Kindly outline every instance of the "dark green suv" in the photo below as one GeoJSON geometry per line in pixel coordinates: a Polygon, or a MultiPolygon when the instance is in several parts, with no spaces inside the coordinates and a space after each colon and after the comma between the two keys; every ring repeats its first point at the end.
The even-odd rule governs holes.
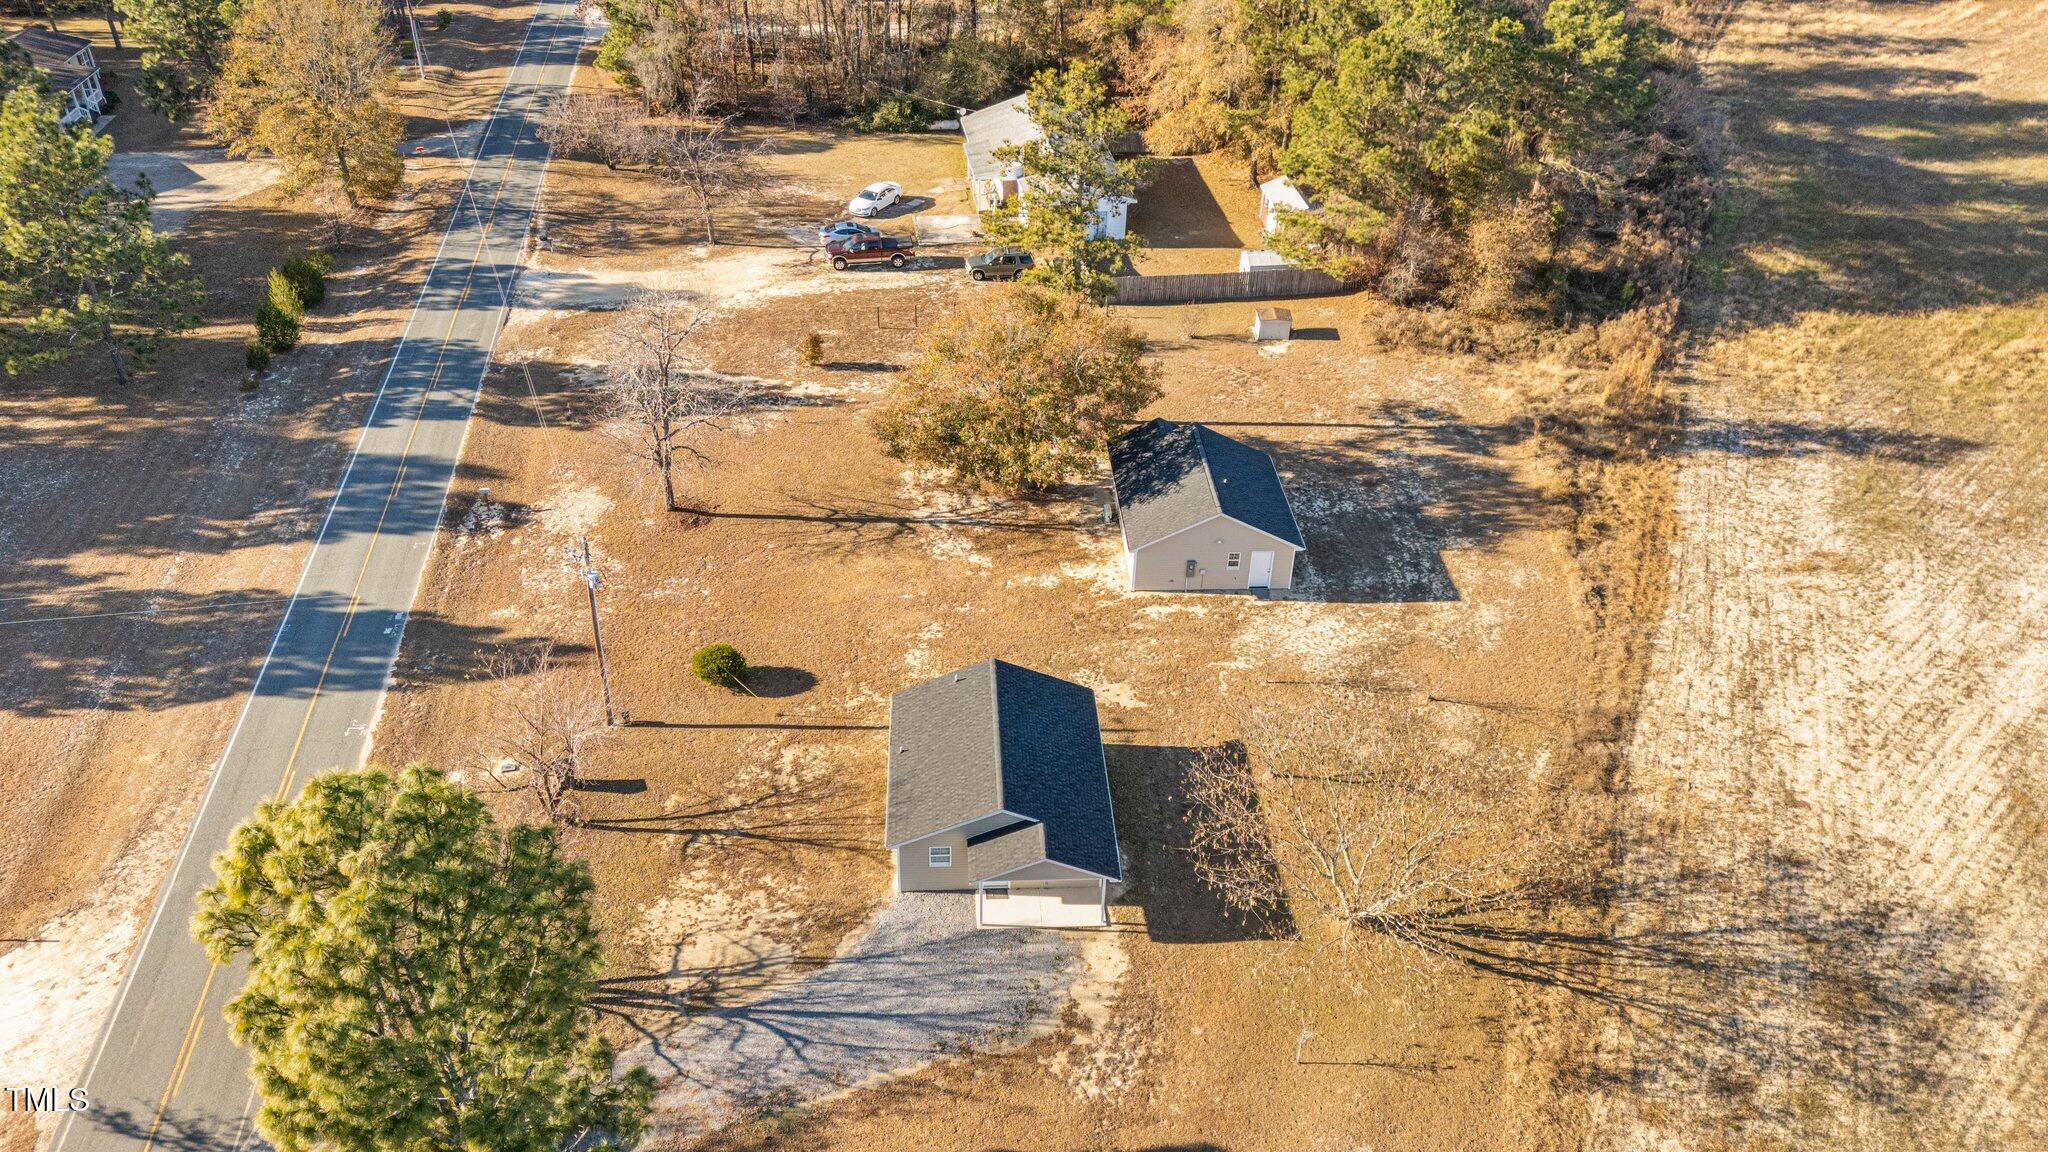
{"type": "Polygon", "coordinates": [[[1033,256],[1027,251],[1016,248],[998,248],[968,258],[966,266],[972,278],[977,281],[996,280],[1013,280],[1033,266],[1033,256]]]}

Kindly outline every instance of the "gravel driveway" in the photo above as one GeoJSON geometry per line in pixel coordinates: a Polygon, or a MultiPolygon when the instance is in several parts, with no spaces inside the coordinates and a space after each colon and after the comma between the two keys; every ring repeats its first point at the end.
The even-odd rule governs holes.
{"type": "Polygon", "coordinates": [[[830,964],[749,1004],[703,1015],[658,1043],[643,1043],[625,1054],[621,1063],[646,1065],[666,1084],[655,1103],[659,1125],[667,1130],[717,1126],[752,1104],[792,1105],[911,1069],[943,1055],[1021,1039],[1030,1027],[1056,1019],[1080,970],[1078,938],[1038,929],[975,929],[971,895],[946,893],[902,893],[872,920],[850,949],[830,964]]]}

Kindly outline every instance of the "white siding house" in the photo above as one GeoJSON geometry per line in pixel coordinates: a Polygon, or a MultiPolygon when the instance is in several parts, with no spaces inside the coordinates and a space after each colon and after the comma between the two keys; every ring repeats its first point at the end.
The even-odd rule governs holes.
{"type": "MultiPolygon", "coordinates": [[[[1020,195],[1030,180],[1019,162],[997,159],[997,150],[1042,138],[1043,132],[1029,114],[1027,96],[1022,94],[986,108],[963,113],[960,120],[971,195],[977,211],[988,212],[1001,208],[1020,195]]],[[[1090,237],[1121,239],[1127,234],[1129,209],[1137,202],[1130,197],[1104,198],[1098,201],[1090,237]]],[[[1105,164],[1113,162],[1110,156],[1104,155],[1105,164]]]]}
{"type": "Polygon", "coordinates": [[[52,89],[64,96],[65,105],[59,121],[66,126],[96,119],[105,105],[106,97],[90,41],[78,36],[37,28],[23,28],[12,34],[8,39],[26,55],[32,64],[49,77],[52,89]]]}

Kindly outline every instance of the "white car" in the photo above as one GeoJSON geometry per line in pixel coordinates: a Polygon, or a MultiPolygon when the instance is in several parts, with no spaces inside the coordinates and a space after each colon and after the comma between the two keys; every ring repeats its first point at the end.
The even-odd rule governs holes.
{"type": "Polygon", "coordinates": [[[847,214],[857,217],[870,217],[899,201],[901,194],[901,185],[894,182],[877,182],[866,187],[847,203],[847,214]]]}

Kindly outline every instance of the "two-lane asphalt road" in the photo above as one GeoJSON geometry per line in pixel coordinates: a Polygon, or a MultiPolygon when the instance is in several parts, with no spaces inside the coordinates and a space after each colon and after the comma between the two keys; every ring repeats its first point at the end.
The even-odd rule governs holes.
{"type": "Polygon", "coordinates": [[[261,1143],[251,1124],[255,1100],[245,1058],[229,1038],[221,1009],[245,981],[242,967],[212,965],[187,933],[196,893],[211,880],[210,860],[262,800],[290,796],[311,774],[360,764],[425,565],[476,396],[502,323],[548,155],[531,124],[544,103],[567,88],[583,41],[583,27],[570,0],[541,0],[482,138],[465,188],[291,599],[183,848],[161,893],[84,1080],[90,1109],[68,1116],[55,1141],[60,1152],[232,1149],[261,1143]]]}

